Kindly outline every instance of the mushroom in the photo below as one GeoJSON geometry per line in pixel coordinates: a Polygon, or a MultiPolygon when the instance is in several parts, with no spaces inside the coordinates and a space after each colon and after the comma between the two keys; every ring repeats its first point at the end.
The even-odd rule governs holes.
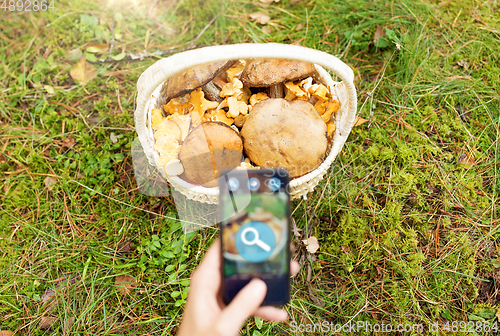
{"type": "Polygon", "coordinates": [[[270,87],[270,91],[269,93],[271,98],[283,98],[284,96],[283,82],[296,81],[311,76],[315,71],[314,65],[310,63],[292,60],[280,59],[255,59],[248,62],[245,68],[241,74],[240,79],[244,85],[251,87],[270,87]]]}
{"type": "Polygon", "coordinates": [[[268,99],[269,97],[266,93],[262,92],[260,92],[255,94],[250,97],[249,101],[251,105],[252,106],[256,104],[258,102],[265,99],[268,99]]]}
{"type": "Polygon", "coordinates": [[[241,128],[244,124],[248,115],[248,114],[244,115],[238,115],[234,120],[234,125],[241,128]]]}
{"type": "Polygon", "coordinates": [[[161,95],[165,97],[167,102],[169,100],[190,92],[200,87],[204,90],[209,98],[220,102],[222,100],[219,96],[220,89],[217,88],[211,81],[221,72],[226,70],[232,66],[237,61],[223,61],[196,66],[171,76],[161,89],[161,95]]]}
{"type": "Polygon", "coordinates": [[[309,97],[308,92],[304,91],[301,87],[293,82],[287,82],[284,84],[286,88],[286,94],[285,99],[290,100],[298,99],[299,100],[307,100],[309,97]]]}
{"type": "Polygon", "coordinates": [[[229,110],[228,112],[229,116],[227,117],[235,118],[239,116],[241,112],[241,114],[246,115],[248,112],[248,106],[245,102],[241,101],[238,101],[236,97],[228,97],[227,99],[227,103],[229,110]]]}
{"type": "Polygon", "coordinates": [[[229,81],[233,81],[232,80],[240,75],[244,69],[246,65],[246,61],[244,60],[239,60],[239,61],[228,69],[226,71],[227,80],[229,81]]]}
{"type": "Polygon", "coordinates": [[[181,139],[183,142],[189,133],[191,121],[191,116],[188,114],[185,115],[181,115],[171,119],[170,120],[176,123],[181,131],[181,139]]]}
{"type": "Polygon", "coordinates": [[[336,124],[332,122],[329,122],[327,125],[327,133],[328,137],[330,137],[336,129],[336,124]]]}
{"type": "Polygon", "coordinates": [[[177,158],[181,147],[178,140],[181,140],[181,131],[174,121],[164,119],[160,125],[161,127],[154,134],[155,142],[154,149],[159,152],[160,156],[157,161],[158,165],[164,167],[170,161],[177,158]]]}
{"type": "Polygon", "coordinates": [[[242,140],[238,133],[224,123],[218,122],[205,122],[197,127],[186,137],[180,151],[179,156],[180,161],[184,169],[184,175],[187,180],[205,187],[215,187],[217,184],[217,179],[223,171],[236,168],[240,164],[242,156],[243,146],[242,140]]]}
{"type": "Polygon", "coordinates": [[[283,99],[269,98],[256,103],[248,115],[240,133],[243,139],[245,154],[258,166],[268,168],[280,167],[288,170],[291,177],[297,177],[313,170],[320,165],[327,148],[327,126],[316,109],[308,102],[300,100],[290,101],[283,99]]]}
{"type": "Polygon", "coordinates": [[[193,107],[192,112],[196,112],[198,113],[201,118],[205,112],[210,109],[215,109],[219,104],[218,102],[212,101],[205,99],[204,94],[204,90],[203,92],[201,88],[198,88],[191,93],[191,97],[190,98],[189,103],[193,105],[193,107]]]}

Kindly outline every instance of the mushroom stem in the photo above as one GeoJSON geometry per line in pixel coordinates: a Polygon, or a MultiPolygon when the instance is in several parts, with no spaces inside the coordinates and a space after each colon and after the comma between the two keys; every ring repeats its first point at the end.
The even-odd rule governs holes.
{"type": "Polygon", "coordinates": [[[223,98],[219,95],[221,91],[221,89],[216,86],[213,82],[214,81],[211,81],[206,84],[202,86],[202,89],[205,94],[205,95],[209,100],[213,101],[222,102],[223,98]]]}
{"type": "Polygon", "coordinates": [[[278,83],[278,84],[271,85],[269,91],[270,98],[284,98],[284,86],[282,83],[278,83]]]}

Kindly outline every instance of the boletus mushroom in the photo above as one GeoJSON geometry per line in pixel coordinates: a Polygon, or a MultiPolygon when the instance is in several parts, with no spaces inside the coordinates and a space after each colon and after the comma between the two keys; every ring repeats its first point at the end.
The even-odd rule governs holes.
{"type": "Polygon", "coordinates": [[[243,150],[243,143],[239,134],[229,126],[221,122],[211,122],[210,121],[201,124],[191,131],[184,141],[179,154],[179,158],[184,168],[184,177],[190,182],[198,184],[207,187],[215,187],[217,184],[217,179],[223,171],[235,168],[240,164],[243,150]]]}
{"type": "Polygon", "coordinates": [[[239,79],[248,87],[269,87],[269,94],[271,98],[284,98],[284,82],[295,81],[303,79],[312,75],[315,71],[315,67],[312,63],[283,59],[255,59],[248,61],[239,79]]]}
{"type": "Polygon", "coordinates": [[[162,88],[161,93],[166,99],[167,103],[171,99],[188,93],[200,87],[201,87],[207,98],[213,101],[221,102],[223,100],[219,95],[221,89],[215,85],[212,81],[217,75],[231,67],[236,61],[223,61],[196,66],[171,76],[162,88]]]}
{"type": "Polygon", "coordinates": [[[297,177],[312,171],[320,165],[327,148],[327,127],[318,111],[308,102],[299,100],[295,101],[290,101],[283,99],[270,98],[256,103],[247,117],[240,133],[243,139],[245,153],[256,165],[266,168],[280,167],[288,170],[291,177],[297,177]]]}

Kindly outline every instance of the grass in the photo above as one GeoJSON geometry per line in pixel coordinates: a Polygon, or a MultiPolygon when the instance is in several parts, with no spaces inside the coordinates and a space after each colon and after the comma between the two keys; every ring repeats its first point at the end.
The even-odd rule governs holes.
{"type": "MultiPolygon", "coordinates": [[[[198,37],[210,21],[221,11],[221,1],[172,0],[116,3],[95,0],[83,2],[61,0],[54,4],[57,10],[37,13],[1,12],[0,31],[0,200],[0,330],[10,330],[23,335],[123,335],[138,334],[173,335],[180,320],[190,274],[217,233],[213,228],[184,236],[178,226],[172,196],[152,197],[140,193],[135,181],[130,151],[134,139],[133,116],[136,82],[140,74],[159,57],[150,56],[143,60],[94,64],[98,75],[85,85],[76,85],[68,73],[76,62],[67,58],[68,52],[98,43],[113,44],[112,56],[228,43],[255,42],[297,43],[337,55],[354,69],[360,115],[370,121],[352,130],[343,151],[321,184],[306,200],[292,202],[293,216],[303,236],[293,238],[303,271],[294,278],[289,323],[279,324],[249,320],[242,332],[249,335],[309,334],[295,330],[293,325],[329,322],[337,325],[351,322],[428,324],[458,321],[494,323],[500,304],[499,196],[500,86],[500,5],[493,1],[319,1],[285,0],[267,6],[255,0],[226,0],[220,16],[198,37]],[[308,255],[300,240],[313,235],[319,239],[320,249],[316,255],[308,255]],[[249,19],[248,14],[263,10],[272,17],[267,29],[249,19]],[[118,275],[132,276],[134,289],[128,294],[114,282],[118,275]],[[39,328],[42,315],[56,320],[48,330],[39,328]],[[387,33],[374,43],[377,25],[387,33]]],[[[468,331],[452,335],[494,334],[468,331]]],[[[442,328],[435,335],[451,334],[442,328]]]]}

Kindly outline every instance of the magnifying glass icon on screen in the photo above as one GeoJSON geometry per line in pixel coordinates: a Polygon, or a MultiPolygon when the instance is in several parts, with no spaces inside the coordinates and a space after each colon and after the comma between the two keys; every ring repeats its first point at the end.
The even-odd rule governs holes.
{"type": "Polygon", "coordinates": [[[279,179],[272,177],[274,178],[269,179],[268,183],[268,187],[273,191],[278,191],[280,187],[281,183],[279,179]]]}
{"type": "Polygon", "coordinates": [[[263,249],[264,251],[268,252],[272,249],[271,248],[268,244],[259,239],[259,233],[255,228],[249,227],[245,229],[244,229],[241,234],[241,238],[242,242],[246,245],[256,245],[263,249]],[[253,239],[249,241],[246,236],[246,234],[250,232],[254,234],[254,238],[253,239]]]}

